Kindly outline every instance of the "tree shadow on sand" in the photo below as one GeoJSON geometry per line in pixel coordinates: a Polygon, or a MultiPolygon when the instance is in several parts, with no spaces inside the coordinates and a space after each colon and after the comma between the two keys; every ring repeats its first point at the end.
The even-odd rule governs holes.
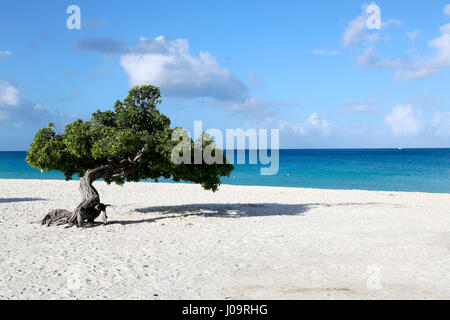
{"type": "Polygon", "coordinates": [[[321,204],[276,204],[272,203],[258,204],[248,204],[241,203],[237,204],[196,204],[172,206],[164,206],[134,209],[138,213],[156,213],[164,215],[159,217],[138,220],[120,221],[112,221],[107,224],[117,224],[124,225],[155,222],[159,220],[177,218],[182,218],[192,216],[231,218],[253,217],[276,216],[301,216],[311,209],[321,204]]]}
{"type": "Polygon", "coordinates": [[[47,199],[41,198],[0,198],[0,203],[7,203],[24,202],[41,201],[47,201],[47,199]]]}

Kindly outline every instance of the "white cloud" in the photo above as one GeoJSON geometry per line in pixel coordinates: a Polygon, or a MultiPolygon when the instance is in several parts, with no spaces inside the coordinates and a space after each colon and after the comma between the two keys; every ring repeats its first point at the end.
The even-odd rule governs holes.
{"type": "Polygon", "coordinates": [[[281,131],[286,131],[302,136],[309,136],[315,134],[326,136],[330,134],[331,130],[331,126],[329,122],[321,117],[318,113],[313,113],[302,123],[296,123],[283,120],[279,120],[278,126],[281,131]]]}
{"type": "Polygon", "coordinates": [[[317,55],[331,56],[340,55],[341,53],[340,51],[334,50],[326,50],[319,49],[315,50],[312,50],[311,53],[317,55]]]}
{"type": "Polygon", "coordinates": [[[370,111],[371,110],[369,106],[366,104],[357,104],[350,106],[345,109],[346,112],[353,113],[365,113],[370,111]]]}
{"type": "Polygon", "coordinates": [[[411,41],[415,41],[421,33],[421,31],[417,29],[414,30],[410,32],[406,32],[407,37],[410,38],[411,41]]]}
{"type": "Polygon", "coordinates": [[[5,80],[0,80],[0,107],[16,106],[19,102],[19,90],[14,86],[12,84],[5,80]]]}
{"type": "Polygon", "coordinates": [[[207,52],[201,52],[197,55],[190,53],[188,39],[168,39],[162,36],[153,39],[141,38],[137,46],[131,51],[121,56],[121,65],[129,77],[131,86],[149,84],[159,86],[163,94],[168,96],[189,98],[206,97],[223,100],[243,101],[249,97],[248,88],[225,68],[221,67],[214,56],[207,52]]]}
{"type": "Polygon", "coordinates": [[[306,122],[310,127],[317,128],[324,130],[328,129],[330,126],[327,120],[320,118],[318,113],[312,113],[308,118],[306,122]]]}
{"type": "Polygon", "coordinates": [[[377,61],[378,59],[376,55],[375,50],[373,47],[368,47],[363,53],[357,57],[357,64],[361,67],[370,67],[374,65],[377,61]]]}
{"type": "Polygon", "coordinates": [[[421,128],[421,124],[419,119],[420,113],[415,111],[411,105],[397,105],[392,108],[392,112],[385,118],[385,122],[390,126],[393,136],[408,136],[417,134],[421,128]]]}
{"type": "Polygon", "coordinates": [[[37,104],[22,98],[19,95],[19,90],[9,82],[5,80],[0,80],[0,121],[10,121],[10,128],[18,128],[24,124],[28,124],[33,126],[49,124],[47,122],[57,121],[63,123],[73,119],[75,116],[52,110],[49,106],[41,104],[37,104]]]}
{"type": "Polygon", "coordinates": [[[241,102],[234,102],[232,101],[223,103],[223,106],[227,106],[227,109],[235,111],[253,112],[257,111],[262,108],[265,107],[265,102],[258,99],[254,97],[250,97],[241,102]]]}
{"type": "Polygon", "coordinates": [[[351,100],[347,101],[346,106],[342,108],[341,109],[342,112],[351,113],[370,113],[376,111],[375,106],[383,101],[376,99],[364,99],[362,100],[351,100]]]}
{"type": "MultiPolygon", "coordinates": [[[[192,98],[206,98],[201,101],[200,105],[219,106],[231,111],[241,113],[248,117],[263,119],[271,118],[278,113],[277,107],[286,106],[297,106],[302,104],[298,102],[275,102],[263,101],[251,95],[247,86],[227,69],[220,66],[215,57],[206,51],[195,54],[191,53],[188,40],[184,39],[170,39],[160,36],[154,39],[141,38],[135,48],[121,55],[120,60],[121,65],[129,77],[130,86],[149,84],[161,87],[162,95],[171,97],[192,98]]],[[[251,86],[265,88],[265,83],[250,69],[249,75],[251,86]]]]}
{"type": "Polygon", "coordinates": [[[36,110],[48,111],[52,109],[49,106],[40,104],[36,104],[34,107],[35,111],[36,110]]]}
{"type": "Polygon", "coordinates": [[[364,15],[356,18],[350,21],[342,37],[342,45],[345,47],[349,47],[357,44],[363,40],[363,39],[367,39],[367,35],[366,16],[364,15]]]}
{"type": "Polygon", "coordinates": [[[289,102],[275,101],[264,101],[250,95],[249,97],[242,101],[205,101],[200,103],[201,105],[210,106],[217,106],[222,107],[227,110],[244,114],[247,118],[256,118],[260,120],[266,120],[271,121],[278,113],[278,109],[281,107],[297,107],[302,106],[302,102],[296,101],[289,102]]]}
{"type": "MultiPolygon", "coordinates": [[[[417,56],[412,58],[402,59],[382,59],[375,49],[374,43],[379,39],[376,33],[370,35],[366,30],[364,14],[350,22],[342,38],[343,46],[350,46],[364,44],[362,53],[357,56],[357,62],[360,67],[370,67],[396,70],[392,79],[403,81],[422,79],[438,73],[443,69],[450,67],[450,24],[446,24],[440,28],[440,36],[430,41],[428,45],[435,53],[427,57],[428,56],[417,56]]],[[[420,34],[420,30],[414,30],[405,34],[411,39],[412,48],[406,51],[408,54],[416,51],[415,46],[415,41],[420,34]]],[[[400,21],[390,19],[383,23],[383,28],[390,24],[401,25],[400,21]]],[[[448,9],[450,12],[450,4],[448,9]]]]}
{"type": "MultiPolygon", "coordinates": [[[[380,42],[380,35],[379,31],[373,30],[369,30],[367,26],[367,21],[369,17],[366,11],[368,4],[363,4],[361,15],[350,21],[347,26],[341,40],[342,46],[347,48],[354,47],[359,50],[363,50],[356,55],[357,59],[357,64],[362,67],[369,67],[374,65],[378,60],[378,58],[374,47],[375,43],[380,42]]],[[[381,23],[381,28],[386,28],[391,25],[399,25],[403,22],[393,19],[389,19],[381,23]]]]}
{"type": "Polygon", "coordinates": [[[441,70],[437,68],[417,67],[411,66],[409,69],[405,70],[397,70],[393,78],[395,80],[402,81],[406,81],[422,79],[426,78],[432,75],[436,74],[441,70]]]}
{"type": "MultiPolygon", "coordinates": [[[[363,43],[368,44],[372,44],[378,42],[380,39],[379,32],[374,30],[369,30],[367,26],[367,21],[369,17],[366,10],[367,10],[368,5],[367,3],[362,6],[362,13],[357,17],[349,22],[344,33],[343,34],[341,39],[341,43],[343,47],[350,47],[359,45],[363,43]]],[[[392,25],[397,26],[403,25],[403,22],[395,19],[386,19],[388,20],[382,21],[381,28],[386,28],[392,25]]]]}
{"type": "Polygon", "coordinates": [[[429,42],[429,46],[437,51],[437,54],[430,61],[430,66],[439,68],[446,67],[450,67],[450,23],[445,25],[440,28],[441,36],[429,42]]]}
{"type": "Polygon", "coordinates": [[[444,9],[444,14],[447,14],[445,15],[450,16],[450,4],[447,4],[444,9]]]}
{"type": "Polygon", "coordinates": [[[428,43],[429,47],[435,51],[434,56],[416,59],[417,61],[400,60],[401,64],[393,66],[397,70],[394,76],[394,80],[405,80],[403,81],[411,80],[422,79],[434,74],[438,73],[444,68],[450,67],[450,24],[446,24],[440,28],[441,36],[435,39],[434,39],[428,43]]]}
{"type": "Polygon", "coordinates": [[[417,49],[413,48],[408,50],[407,50],[403,53],[407,54],[411,54],[417,52],[417,49]]]}
{"type": "Polygon", "coordinates": [[[410,98],[409,100],[411,100],[413,104],[418,106],[418,107],[427,109],[436,108],[442,107],[444,104],[444,100],[441,98],[436,96],[432,96],[427,93],[419,95],[410,98]]]}
{"type": "Polygon", "coordinates": [[[18,128],[19,126],[13,124],[30,125],[34,127],[48,124],[50,122],[54,122],[58,125],[62,125],[70,121],[72,121],[78,116],[73,114],[69,114],[52,109],[48,106],[40,104],[36,104],[30,101],[20,99],[18,105],[13,108],[0,108],[0,121],[7,119],[13,128],[18,128]]]}
{"type": "Polygon", "coordinates": [[[431,124],[432,131],[436,136],[450,137],[450,113],[446,113],[436,112],[433,117],[431,124]]]}
{"type": "Polygon", "coordinates": [[[386,21],[382,23],[383,28],[384,27],[387,27],[391,25],[397,26],[398,27],[403,25],[404,23],[402,21],[395,19],[387,19],[386,21]]]}
{"type": "Polygon", "coordinates": [[[249,118],[256,118],[264,120],[272,118],[276,116],[278,112],[274,109],[275,105],[272,103],[263,101],[259,99],[252,96],[248,96],[245,100],[241,101],[206,101],[201,103],[202,105],[213,106],[218,106],[230,111],[240,113],[244,115],[249,118]]]}
{"type": "Polygon", "coordinates": [[[421,33],[421,31],[417,29],[414,30],[410,32],[406,32],[407,37],[410,39],[411,45],[411,49],[405,51],[405,54],[409,54],[413,53],[417,51],[415,44],[416,40],[419,36],[421,33]]]}
{"type": "MultiPolygon", "coordinates": [[[[412,58],[384,59],[376,52],[374,43],[380,39],[378,33],[369,33],[366,27],[366,17],[365,10],[367,3],[363,7],[363,13],[349,23],[342,37],[342,45],[345,47],[356,46],[362,49],[362,53],[357,56],[357,62],[360,67],[370,67],[386,69],[392,69],[395,71],[393,79],[403,81],[422,79],[438,73],[444,68],[450,67],[450,24],[446,24],[440,28],[441,35],[428,43],[429,47],[435,52],[430,56],[416,56],[412,58]]],[[[412,47],[404,53],[410,54],[417,51],[415,47],[415,41],[420,34],[420,30],[415,30],[406,33],[407,37],[411,40],[412,47]]],[[[398,26],[404,24],[399,20],[389,19],[382,23],[383,28],[392,25],[398,26]]],[[[447,5],[444,11],[450,13],[450,5],[447,5]]]]}
{"type": "Polygon", "coordinates": [[[0,51],[0,59],[4,57],[10,56],[12,53],[9,51],[0,51]]]}

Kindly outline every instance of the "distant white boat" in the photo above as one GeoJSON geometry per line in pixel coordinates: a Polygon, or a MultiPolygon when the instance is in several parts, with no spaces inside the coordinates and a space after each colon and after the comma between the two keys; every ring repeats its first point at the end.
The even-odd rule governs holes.
{"type": "Polygon", "coordinates": [[[399,147],[398,150],[403,150],[403,148],[401,147],[399,147]]]}
{"type": "Polygon", "coordinates": [[[45,172],[41,169],[40,172],[43,173],[45,172]]]}

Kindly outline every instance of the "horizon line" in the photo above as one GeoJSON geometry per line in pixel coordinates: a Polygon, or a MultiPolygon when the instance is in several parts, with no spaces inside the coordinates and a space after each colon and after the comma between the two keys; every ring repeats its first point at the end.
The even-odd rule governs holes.
{"type": "MultiPolygon", "coordinates": [[[[440,150],[450,149],[450,145],[449,147],[353,147],[331,148],[278,148],[278,150],[425,150],[433,150],[442,149],[440,150]]],[[[220,149],[226,151],[231,150],[238,151],[261,150],[259,149],[251,149],[248,148],[244,149],[220,149]]],[[[27,152],[27,150],[0,150],[0,152],[27,152]]],[[[267,150],[272,150],[268,146],[267,150]]]]}

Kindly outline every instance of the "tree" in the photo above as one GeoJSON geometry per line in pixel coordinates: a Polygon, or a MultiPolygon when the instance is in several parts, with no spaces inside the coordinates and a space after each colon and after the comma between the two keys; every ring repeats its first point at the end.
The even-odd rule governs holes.
{"type": "Polygon", "coordinates": [[[44,217],[41,224],[65,224],[81,226],[92,225],[95,219],[102,213],[106,224],[106,205],[100,202],[99,194],[92,184],[99,179],[104,179],[108,184],[113,183],[121,185],[128,181],[139,181],[143,179],[152,179],[157,182],[159,178],[172,179],[177,182],[182,180],[199,184],[206,190],[217,191],[222,176],[229,176],[234,167],[228,163],[223,153],[205,133],[200,140],[193,141],[189,138],[189,154],[183,148],[178,155],[190,156],[191,160],[180,164],[174,163],[172,155],[174,148],[181,144],[183,134],[176,136],[180,139],[172,139],[175,132],[180,132],[181,128],[170,128],[170,119],[157,110],[157,105],[161,103],[159,88],[147,85],[132,88],[124,101],[117,101],[114,106],[114,111],[97,111],[93,113],[90,121],[77,120],[67,125],[64,132],[59,134],[55,131],[54,124],[50,123],[48,127],[39,130],[29,148],[26,159],[30,166],[45,171],[57,170],[64,173],[66,180],[71,180],[74,175],[80,176],[80,190],[83,200],[73,212],[61,209],[53,210],[44,217]],[[206,147],[222,160],[211,164],[204,163],[194,164],[194,154],[206,147]]]}

